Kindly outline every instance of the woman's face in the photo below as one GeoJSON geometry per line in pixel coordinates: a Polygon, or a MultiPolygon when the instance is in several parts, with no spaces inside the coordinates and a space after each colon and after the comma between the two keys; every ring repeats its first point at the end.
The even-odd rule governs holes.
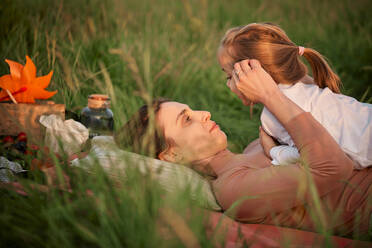
{"type": "Polygon", "coordinates": [[[156,117],[158,125],[163,131],[166,139],[172,141],[169,149],[168,149],[159,155],[160,159],[174,162],[191,163],[203,159],[208,158],[227,148],[227,139],[225,134],[213,120],[212,122],[210,113],[206,111],[194,111],[184,104],[176,102],[167,102],[162,104],[156,117]]]}

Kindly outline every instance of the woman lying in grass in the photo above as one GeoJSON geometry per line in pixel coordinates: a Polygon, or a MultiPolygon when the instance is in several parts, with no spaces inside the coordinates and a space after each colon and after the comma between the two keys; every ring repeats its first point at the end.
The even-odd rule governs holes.
{"type": "MultiPolygon", "coordinates": [[[[211,183],[218,201],[224,210],[230,209],[229,213],[237,220],[244,222],[276,225],[339,235],[368,239],[368,227],[371,215],[372,175],[370,168],[359,171],[353,169],[354,164],[326,130],[310,114],[305,112],[281,92],[271,76],[263,69],[257,60],[243,60],[239,65],[251,68],[241,83],[245,86],[244,97],[250,101],[262,103],[279,121],[290,134],[300,153],[301,161],[287,166],[271,167],[271,160],[265,155],[259,140],[250,143],[242,154],[234,154],[227,149],[226,135],[211,118],[210,112],[196,111],[181,103],[161,100],[154,102],[151,108],[156,113],[153,119],[149,107],[145,106],[114,136],[117,144],[122,147],[128,142],[138,152],[148,144],[151,139],[155,140],[154,149],[144,149],[162,160],[177,163],[190,164],[197,170],[214,178],[211,183]],[[150,133],[154,136],[145,135],[150,133]]],[[[266,143],[275,143],[262,132],[262,141],[266,143]]]]}

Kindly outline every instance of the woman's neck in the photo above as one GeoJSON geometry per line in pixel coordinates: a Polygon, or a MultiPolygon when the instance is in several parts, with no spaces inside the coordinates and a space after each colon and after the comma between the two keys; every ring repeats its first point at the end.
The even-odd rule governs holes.
{"type": "Polygon", "coordinates": [[[202,171],[205,173],[210,174],[219,175],[224,168],[228,163],[236,154],[233,153],[227,149],[225,149],[210,157],[203,159],[195,161],[192,162],[194,169],[199,168],[207,171],[202,171]],[[208,171],[207,168],[212,170],[213,172],[208,171]]]}

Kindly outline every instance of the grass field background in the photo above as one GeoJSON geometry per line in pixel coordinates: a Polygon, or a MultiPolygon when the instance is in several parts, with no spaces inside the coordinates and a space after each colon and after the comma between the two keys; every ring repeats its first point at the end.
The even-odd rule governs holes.
{"type": "MultiPolygon", "coordinates": [[[[165,97],[188,104],[193,109],[211,111],[212,117],[227,134],[231,150],[239,152],[251,141],[258,137],[259,116],[262,106],[255,106],[253,116],[250,120],[249,108],[243,106],[240,101],[226,86],[225,76],[218,64],[216,54],[220,39],[228,28],[253,22],[272,22],[280,25],[296,44],[315,49],[326,57],[343,82],[342,92],[361,101],[372,103],[372,22],[370,18],[371,1],[367,0],[304,0],[300,1],[290,0],[275,1],[263,0],[214,0],[78,0],[51,1],[43,0],[2,0],[0,4],[0,75],[10,73],[5,58],[25,64],[25,55],[30,55],[38,70],[38,75],[44,75],[54,69],[54,74],[48,90],[59,90],[53,101],[66,104],[66,108],[77,113],[86,105],[88,95],[94,93],[105,93],[111,95],[116,127],[120,127],[138,107],[145,103],[144,97],[165,97]]],[[[94,188],[105,206],[94,204],[90,198],[74,193],[74,197],[59,196],[51,197],[34,195],[26,199],[11,195],[2,199],[1,223],[9,228],[10,235],[1,234],[1,238],[11,242],[14,238],[20,245],[28,243],[34,246],[66,246],[147,247],[187,245],[176,235],[164,240],[157,230],[157,209],[167,204],[182,214],[188,208],[195,212],[189,226],[201,244],[207,247],[211,245],[198,217],[202,213],[181,195],[168,201],[160,200],[161,191],[150,180],[138,185],[138,177],[126,181],[125,185],[132,188],[136,194],[110,188],[111,184],[102,176],[101,180],[84,178],[84,186],[75,184],[77,192],[89,188],[94,188]],[[119,218],[113,218],[108,212],[116,212],[119,218]],[[116,202],[119,195],[122,200],[116,202]]]]}

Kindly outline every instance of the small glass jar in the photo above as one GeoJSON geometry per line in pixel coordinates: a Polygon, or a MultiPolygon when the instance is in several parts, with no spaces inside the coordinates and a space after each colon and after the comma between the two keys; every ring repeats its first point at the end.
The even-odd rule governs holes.
{"type": "Polygon", "coordinates": [[[113,135],[113,130],[114,124],[113,113],[109,107],[110,105],[110,99],[107,95],[97,94],[93,94],[88,97],[88,106],[84,108],[81,113],[81,123],[85,125],[89,130],[89,137],[91,138],[95,136],[102,135],[113,135]]]}

